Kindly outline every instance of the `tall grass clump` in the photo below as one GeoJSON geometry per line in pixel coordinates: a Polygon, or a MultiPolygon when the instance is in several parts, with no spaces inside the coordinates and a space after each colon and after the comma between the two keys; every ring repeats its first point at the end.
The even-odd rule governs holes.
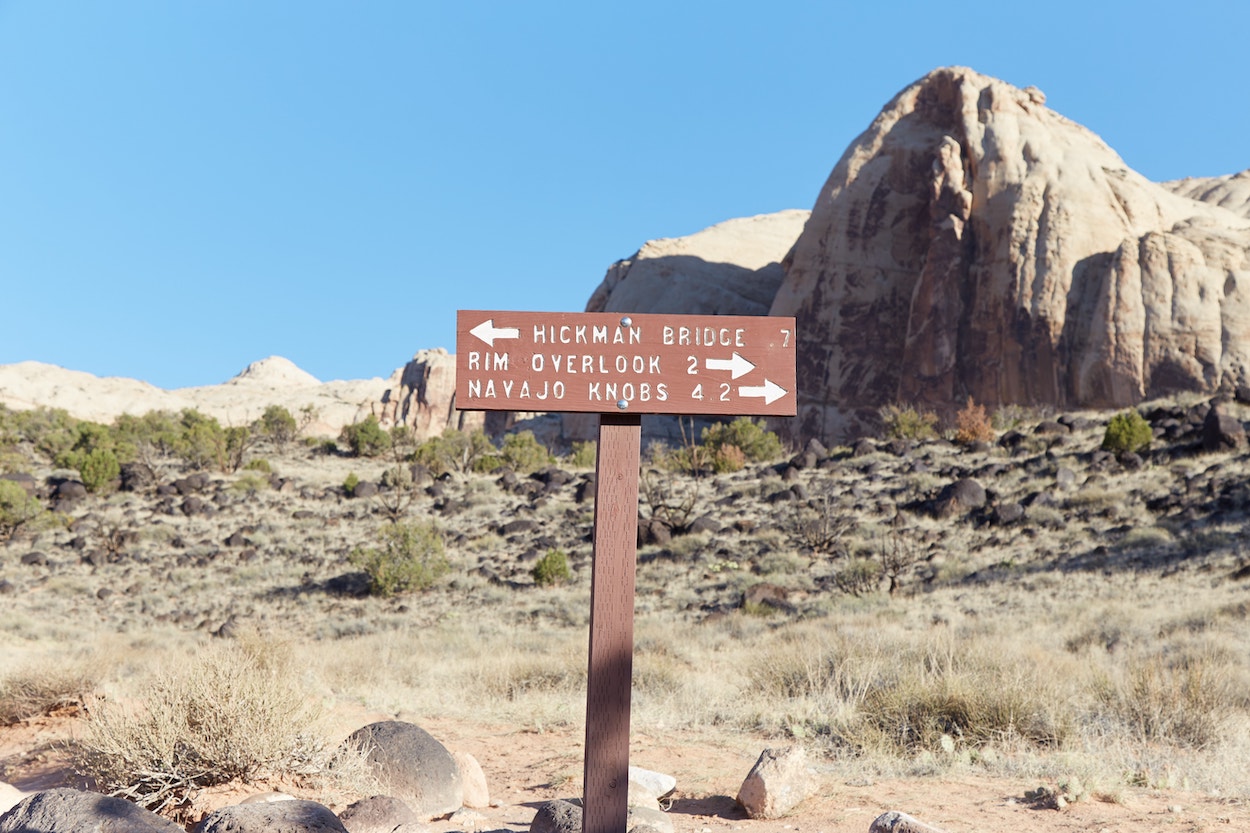
{"type": "Polygon", "coordinates": [[[14,724],[30,718],[49,714],[61,708],[75,707],[94,690],[97,682],[96,675],[83,663],[53,663],[41,662],[7,672],[0,679],[0,726],[14,724]]]}
{"type": "Polygon", "coordinates": [[[1105,679],[1101,694],[1106,716],[1123,726],[1136,740],[1149,744],[1159,743],[1199,750],[1213,747],[1228,736],[1227,728],[1240,706],[1243,713],[1248,704],[1246,695],[1235,682],[1230,666],[1212,652],[1181,650],[1169,656],[1162,653],[1133,657],[1105,679]]]}
{"type": "Polygon", "coordinates": [[[198,789],[237,780],[252,782],[266,777],[311,775],[331,769],[335,755],[321,730],[322,709],[299,679],[298,668],[286,648],[255,639],[214,645],[183,666],[159,672],[144,690],[138,703],[131,705],[105,700],[92,707],[85,731],[74,747],[76,772],[93,780],[104,793],[129,799],[156,812],[185,809],[198,789]]]}

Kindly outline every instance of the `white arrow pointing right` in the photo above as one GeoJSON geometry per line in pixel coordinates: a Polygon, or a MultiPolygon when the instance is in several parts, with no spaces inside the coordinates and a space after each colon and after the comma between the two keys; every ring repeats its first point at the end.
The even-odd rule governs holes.
{"type": "Polygon", "coordinates": [[[704,363],[707,370],[731,370],[731,378],[736,379],[755,369],[756,365],[741,356],[735,351],[730,359],[723,359],[707,358],[704,363]]]}
{"type": "Polygon", "coordinates": [[[771,404],[778,399],[787,394],[787,390],[766,378],[763,386],[740,386],[737,391],[740,397],[764,398],[765,404],[771,404]]]}
{"type": "Polygon", "coordinates": [[[519,328],[495,327],[493,319],[489,319],[473,328],[468,332],[493,348],[495,339],[508,339],[519,338],[519,328]]]}

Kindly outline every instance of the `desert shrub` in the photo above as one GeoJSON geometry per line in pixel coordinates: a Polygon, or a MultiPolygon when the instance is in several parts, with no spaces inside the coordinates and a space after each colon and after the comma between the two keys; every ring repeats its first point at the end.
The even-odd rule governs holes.
{"type": "Polygon", "coordinates": [[[263,458],[257,458],[248,462],[243,468],[247,471],[252,471],[261,472],[270,475],[273,471],[272,467],[268,460],[263,458]]]}
{"type": "Polygon", "coordinates": [[[1227,737],[1227,726],[1237,701],[1236,688],[1227,669],[1213,656],[1183,652],[1177,657],[1152,656],[1131,659],[1118,680],[1105,684],[1101,696],[1107,710],[1141,740],[1148,743],[1161,742],[1200,750],[1214,745],[1227,737]]]}
{"type": "Polygon", "coordinates": [[[347,496],[353,496],[356,488],[360,481],[359,477],[353,472],[349,472],[342,485],[343,490],[347,496]]]}
{"type": "Polygon", "coordinates": [[[919,409],[915,406],[892,404],[881,407],[878,414],[882,422],[885,436],[890,439],[919,440],[936,438],[939,419],[936,413],[919,409]]]}
{"type": "Polygon", "coordinates": [[[476,464],[482,457],[495,453],[495,448],[483,431],[468,433],[449,427],[440,436],[430,438],[418,446],[412,458],[437,475],[452,471],[464,472],[474,470],[476,464]]]}
{"type": "Polygon", "coordinates": [[[9,541],[23,528],[35,525],[36,521],[47,513],[43,505],[36,497],[29,495],[21,485],[13,481],[0,479],[0,541],[9,541]]]}
{"type": "Polygon", "coordinates": [[[74,428],[78,421],[72,417],[65,410],[40,407],[27,411],[14,412],[11,419],[12,430],[20,439],[30,443],[41,454],[51,461],[55,461],[59,456],[72,448],[76,438],[74,428]]]}
{"type": "Polygon", "coordinates": [[[141,416],[122,414],[115,420],[113,428],[119,444],[133,449],[133,457],[155,471],[160,460],[178,455],[183,429],[178,416],[166,411],[151,411],[141,416]]]}
{"type": "Polygon", "coordinates": [[[561,549],[550,549],[536,563],[531,571],[531,575],[537,585],[541,587],[559,585],[573,578],[566,555],[561,549]]]}
{"type": "Polygon", "coordinates": [[[257,439],[249,426],[234,426],[225,429],[223,436],[224,442],[217,462],[222,472],[231,473],[238,471],[242,466],[246,455],[257,439]]]}
{"type": "Polygon", "coordinates": [[[1142,450],[1149,446],[1153,438],[1153,433],[1150,425],[1140,413],[1135,410],[1129,410],[1112,416],[1107,426],[1102,443],[1102,449],[1117,454],[1142,450]]]}
{"type": "Polygon", "coordinates": [[[764,462],[776,459],[782,455],[784,450],[780,438],[773,432],[766,430],[762,421],[758,422],[748,417],[740,417],[729,423],[720,423],[704,428],[701,434],[702,445],[710,458],[714,461],[722,448],[733,447],[739,451],[745,461],[756,462],[764,462]]]}
{"type": "Polygon", "coordinates": [[[355,548],[349,557],[352,564],[364,570],[370,577],[370,592],[375,595],[390,596],[400,593],[427,589],[451,568],[446,556],[441,532],[433,522],[391,523],[381,529],[378,536],[380,547],[355,548]]]}
{"type": "Polygon", "coordinates": [[[295,418],[288,409],[280,405],[270,405],[265,409],[256,426],[259,434],[280,446],[285,446],[296,438],[298,431],[298,424],[295,418]]]}
{"type": "Polygon", "coordinates": [[[388,433],[390,440],[390,451],[393,459],[398,463],[410,461],[414,456],[417,445],[415,432],[407,425],[400,424],[392,427],[388,433]]]}
{"type": "Polygon", "coordinates": [[[713,471],[719,474],[730,473],[742,470],[746,464],[746,453],[736,445],[726,444],[717,448],[712,455],[711,460],[713,471]]]}
{"type": "Polygon", "coordinates": [[[243,495],[253,495],[259,492],[269,489],[271,485],[269,479],[257,473],[246,473],[235,480],[230,486],[230,490],[236,494],[243,495]]]}
{"type": "Polygon", "coordinates": [[[993,423],[986,410],[984,405],[976,404],[970,395],[964,407],[955,414],[955,442],[964,445],[969,445],[976,442],[993,442],[995,435],[993,423]]]}
{"type": "Polygon", "coordinates": [[[262,777],[311,774],[329,766],[333,753],[320,727],[322,714],[316,698],[310,698],[291,654],[281,646],[252,639],[217,644],[197,652],[191,661],[157,674],[136,705],[104,700],[93,706],[83,735],[73,748],[76,771],[96,782],[102,792],[126,798],[152,810],[178,812],[198,789],[235,780],[252,781],[262,777]]]}
{"type": "Polygon", "coordinates": [[[83,663],[50,663],[42,662],[7,672],[0,679],[0,726],[10,725],[30,718],[49,714],[58,709],[75,706],[94,689],[97,681],[95,675],[83,663]]]}
{"type": "Polygon", "coordinates": [[[83,456],[77,468],[83,483],[89,492],[96,493],[101,492],[116,478],[120,475],[120,465],[114,452],[108,448],[98,447],[83,456]]]}
{"type": "Polygon", "coordinates": [[[899,752],[934,751],[948,744],[973,748],[1019,738],[1042,748],[1059,746],[1072,730],[1057,717],[1045,683],[1037,674],[1013,674],[984,658],[952,663],[945,657],[938,661],[931,657],[910,672],[902,672],[868,690],[860,707],[861,731],[899,752]]]}
{"type": "Polygon", "coordinates": [[[364,421],[344,426],[339,439],[346,444],[354,456],[363,457],[376,457],[388,451],[391,446],[391,436],[381,427],[375,415],[370,415],[364,421]]]}
{"type": "Polygon", "coordinates": [[[574,468],[595,468],[597,463],[597,443],[593,441],[573,442],[571,454],[567,457],[567,464],[574,468]]]}
{"type": "Polygon", "coordinates": [[[860,596],[876,591],[880,585],[883,577],[882,564],[871,558],[855,556],[844,559],[835,571],[833,576],[836,586],[845,593],[855,596],[860,596]]]}
{"type": "Polygon", "coordinates": [[[525,430],[505,436],[501,444],[499,455],[504,465],[519,473],[530,473],[550,464],[553,459],[549,451],[534,435],[532,431],[525,430]]]}
{"type": "Polygon", "coordinates": [[[833,486],[827,486],[810,501],[795,503],[789,521],[785,526],[786,531],[795,543],[816,552],[831,555],[845,550],[843,539],[854,526],[853,520],[838,506],[833,486]]]}
{"type": "Polygon", "coordinates": [[[175,449],[176,454],[188,465],[196,469],[208,468],[220,459],[225,442],[224,430],[217,420],[194,409],[185,409],[179,416],[180,430],[175,449]]]}

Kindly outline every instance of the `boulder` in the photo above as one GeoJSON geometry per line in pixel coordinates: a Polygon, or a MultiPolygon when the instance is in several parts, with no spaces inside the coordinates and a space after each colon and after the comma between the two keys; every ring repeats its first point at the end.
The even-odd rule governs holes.
{"type": "Polygon", "coordinates": [[[879,816],[873,821],[869,829],[869,833],[944,833],[940,829],[922,822],[906,814],[895,811],[890,811],[879,816]]]}
{"type": "Polygon", "coordinates": [[[465,752],[453,751],[452,755],[456,762],[459,773],[463,791],[463,806],[478,809],[490,807],[490,795],[485,775],[480,764],[474,756],[465,752]]]}
{"type": "Polygon", "coordinates": [[[91,792],[69,789],[54,789],[34,793],[26,797],[0,816],[0,833],[32,833],[36,831],[91,831],[95,833],[185,833],[182,827],[128,801],[91,792]]]}
{"type": "Polygon", "coordinates": [[[807,756],[802,747],[765,748],[738,791],[737,801],[752,819],[776,819],[791,811],[815,791],[815,782],[808,764],[807,756]]]}
{"type": "Polygon", "coordinates": [[[339,819],[350,833],[392,833],[402,825],[408,824],[412,825],[419,824],[420,820],[412,810],[400,799],[390,796],[378,795],[358,801],[350,805],[339,814],[339,819]]]}
{"type": "Polygon", "coordinates": [[[1250,378],[1250,220],[1227,209],[1190,199],[1141,177],[1092,132],[1047,108],[1040,90],[1021,89],[965,68],[937,69],[899,93],[843,155],[824,186],[810,219],[784,262],[785,277],[769,312],[798,318],[798,418],[785,428],[795,437],[843,440],[869,429],[881,404],[911,402],[946,413],[969,396],[989,407],[1011,403],[1117,409],[1175,392],[1234,390],[1250,378]]]}
{"type": "Polygon", "coordinates": [[[389,792],[406,803],[418,817],[426,819],[447,815],[461,808],[463,801],[463,786],[455,759],[443,745],[418,726],[402,721],[382,721],[365,726],[350,735],[345,743],[365,750],[374,774],[389,792]]]}
{"type": "Polygon", "coordinates": [[[1203,422],[1202,435],[1203,449],[1208,452],[1244,450],[1247,446],[1247,436],[1245,428],[1238,418],[1229,413],[1221,406],[1216,405],[1209,410],[1203,422]]]}
{"type": "Polygon", "coordinates": [[[963,478],[944,487],[932,503],[932,511],[935,516],[941,518],[948,518],[962,515],[972,510],[985,506],[988,497],[984,488],[977,480],[970,478],[963,478]]]}
{"type": "Polygon", "coordinates": [[[316,802],[304,800],[288,800],[284,801],[265,801],[224,807],[208,815],[195,829],[195,833],[350,833],[330,808],[316,802]]]}

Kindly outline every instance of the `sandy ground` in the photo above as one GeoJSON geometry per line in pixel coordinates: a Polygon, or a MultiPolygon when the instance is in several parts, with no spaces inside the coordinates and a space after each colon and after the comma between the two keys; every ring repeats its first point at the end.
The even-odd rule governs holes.
{"type": "MultiPolygon", "coordinates": [[[[821,775],[818,793],[781,820],[750,820],[732,799],[759,752],[757,739],[733,735],[722,742],[676,733],[660,737],[635,734],[631,742],[631,763],[675,776],[679,790],[665,802],[677,833],[807,831],[833,833],[866,833],[874,817],[891,810],[905,812],[948,833],[1093,831],[1099,833],[1250,831],[1250,808],[1239,802],[1183,791],[1123,790],[1116,801],[1085,799],[1060,810],[1039,807],[1024,796],[1039,783],[987,777],[885,780],[849,785],[821,775]]],[[[421,724],[450,748],[469,753],[480,762],[490,787],[493,806],[431,823],[431,831],[526,831],[541,802],[579,795],[582,772],[582,731],[569,727],[539,732],[435,719],[421,724]]],[[[75,784],[55,744],[73,734],[78,716],[63,713],[0,729],[0,779],[25,792],[75,784]]],[[[212,791],[196,801],[204,811],[273,789],[274,785],[259,784],[212,791]]],[[[388,716],[353,715],[355,725],[388,716]]]]}

